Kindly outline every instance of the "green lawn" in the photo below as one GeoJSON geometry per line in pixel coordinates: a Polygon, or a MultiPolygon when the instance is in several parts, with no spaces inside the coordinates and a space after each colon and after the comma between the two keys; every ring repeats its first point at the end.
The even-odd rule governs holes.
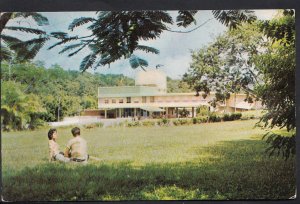
{"type": "MultiPolygon", "coordinates": [[[[295,172],[295,159],[290,159],[286,162],[280,157],[268,157],[264,152],[266,144],[260,139],[265,132],[258,128],[252,128],[257,120],[250,120],[183,126],[161,127],[141,127],[125,128],[125,127],[82,129],[82,136],[88,141],[89,154],[101,158],[101,161],[90,161],[88,165],[48,163],[48,142],[46,129],[34,131],[2,133],[2,180],[4,200],[14,201],[19,200],[140,200],[149,200],[163,199],[170,200],[237,199],[286,199],[294,195],[296,185],[295,172]]],[[[58,141],[63,151],[63,146],[71,137],[70,128],[58,128],[59,136],[58,141]]]]}

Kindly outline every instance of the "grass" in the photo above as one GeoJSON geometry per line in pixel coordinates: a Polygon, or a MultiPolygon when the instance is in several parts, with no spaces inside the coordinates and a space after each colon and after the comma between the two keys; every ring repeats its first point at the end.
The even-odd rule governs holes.
{"type": "MultiPolygon", "coordinates": [[[[126,128],[122,127],[82,129],[82,136],[88,141],[89,154],[101,158],[101,162],[90,160],[88,165],[83,166],[79,165],[52,163],[48,162],[47,130],[3,133],[2,138],[2,174],[3,196],[4,200],[16,201],[91,200],[178,200],[261,199],[287,199],[294,195],[296,185],[295,172],[295,159],[290,159],[286,162],[280,157],[269,157],[264,153],[266,146],[265,142],[260,139],[265,132],[258,128],[252,129],[257,120],[249,120],[195,125],[189,126],[155,127],[142,127],[126,128]]],[[[60,127],[58,142],[62,149],[67,140],[71,138],[70,129],[60,127]]]]}

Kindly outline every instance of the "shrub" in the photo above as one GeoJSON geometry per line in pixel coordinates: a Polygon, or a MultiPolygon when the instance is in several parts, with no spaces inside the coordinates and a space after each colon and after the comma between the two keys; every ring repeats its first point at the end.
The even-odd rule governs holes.
{"type": "Polygon", "coordinates": [[[207,106],[202,105],[202,106],[197,107],[196,110],[197,116],[207,116],[209,111],[209,107],[207,106]]]}
{"type": "Polygon", "coordinates": [[[206,123],[208,121],[208,117],[206,116],[202,116],[197,118],[199,124],[200,123],[206,123]]]}
{"type": "Polygon", "coordinates": [[[241,113],[232,113],[233,120],[237,120],[241,119],[242,115],[241,113]]]}
{"type": "Polygon", "coordinates": [[[233,115],[228,114],[224,114],[223,119],[223,121],[232,121],[235,119],[231,116],[233,115]]]}
{"type": "Polygon", "coordinates": [[[181,124],[178,118],[177,120],[173,120],[173,125],[177,126],[180,125],[181,125],[181,124]]]}
{"type": "Polygon", "coordinates": [[[183,119],[176,119],[178,120],[174,120],[173,123],[175,126],[183,125],[187,125],[192,124],[193,120],[183,119]]]}
{"type": "Polygon", "coordinates": [[[138,121],[134,121],[126,123],[127,127],[136,127],[141,126],[141,123],[138,121]]]}
{"type": "Polygon", "coordinates": [[[218,116],[214,114],[212,114],[210,115],[208,120],[210,121],[208,122],[220,122],[221,120],[222,119],[218,116]]]}
{"type": "Polygon", "coordinates": [[[147,127],[151,126],[155,126],[155,121],[151,121],[147,120],[149,121],[144,121],[140,122],[142,123],[142,126],[146,126],[147,127]]]}
{"type": "Polygon", "coordinates": [[[182,126],[183,125],[187,125],[192,124],[192,121],[187,119],[179,119],[182,126]]]}
{"type": "Polygon", "coordinates": [[[157,124],[160,126],[169,126],[170,124],[170,120],[165,118],[162,119],[157,122],[157,124]]]}
{"type": "Polygon", "coordinates": [[[197,118],[192,118],[192,122],[193,124],[197,124],[198,122],[197,118]]]}
{"type": "MultiPolygon", "coordinates": [[[[232,121],[241,119],[242,115],[241,113],[234,113],[230,114],[224,114],[223,119],[223,121],[232,121]]],[[[243,119],[245,119],[244,117],[243,119]]]]}

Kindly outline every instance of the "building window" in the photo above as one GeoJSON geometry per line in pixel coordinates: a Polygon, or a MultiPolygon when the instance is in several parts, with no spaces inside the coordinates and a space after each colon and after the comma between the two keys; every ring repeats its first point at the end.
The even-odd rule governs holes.
{"type": "Polygon", "coordinates": [[[142,99],[142,103],[146,103],[146,96],[143,96],[142,99]]]}
{"type": "Polygon", "coordinates": [[[123,103],[123,99],[119,99],[119,103],[123,103]]]}
{"type": "Polygon", "coordinates": [[[112,99],[112,103],[116,103],[116,100],[114,99],[112,99]]]}
{"type": "Polygon", "coordinates": [[[150,96],[150,103],[154,103],[154,96],[150,96]]]}
{"type": "Polygon", "coordinates": [[[108,98],[107,100],[106,98],[104,101],[105,104],[108,104],[109,102],[108,98]]]}
{"type": "Polygon", "coordinates": [[[126,101],[127,103],[131,103],[131,97],[126,97],[126,101]]]}

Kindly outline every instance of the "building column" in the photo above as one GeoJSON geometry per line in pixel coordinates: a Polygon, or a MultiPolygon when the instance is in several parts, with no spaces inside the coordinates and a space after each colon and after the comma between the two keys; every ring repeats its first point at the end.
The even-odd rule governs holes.
{"type": "Polygon", "coordinates": [[[105,108],[104,112],[105,110],[105,120],[107,117],[107,110],[105,108]]]}
{"type": "Polygon", "coordinates": [[[166,117],[169,118],[168,107],[166,107],[166,117]]]}
{"type": "Polygon", "coordinates": [[[177,119],[179,114],[178,111],[178,107],[176,107],[176,117],[177,119]]]}
{"type": "Polygon", "coordinates": [[[192,107],[192,117],[193,119],[195,115],[194,111],[194,107],[192,107]]]}

